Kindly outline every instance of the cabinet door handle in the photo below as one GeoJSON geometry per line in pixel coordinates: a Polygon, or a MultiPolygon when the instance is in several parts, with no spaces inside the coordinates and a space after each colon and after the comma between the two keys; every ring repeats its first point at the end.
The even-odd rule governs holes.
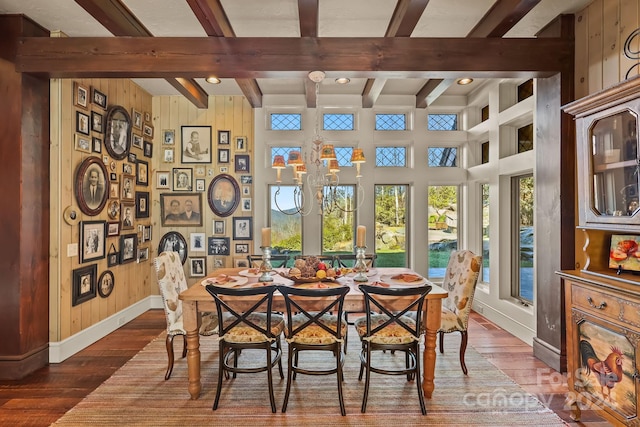
{"type": "Polygon", "coordinates": [[[589,304],[592,308],[599,309],[599,310],[604,309],[607,305],[605,301],[601,302],[600,304],[596,306],[594,303],[592,298],[591,297],[587,297],[587,300],[589,304]]]}

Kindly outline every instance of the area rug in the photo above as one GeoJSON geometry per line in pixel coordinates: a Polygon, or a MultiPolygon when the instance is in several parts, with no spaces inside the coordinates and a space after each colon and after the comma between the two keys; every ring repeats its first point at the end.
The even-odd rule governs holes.
{"type": "MultiPolygon", "coordinates": [[[[351,329],[345,365],[344,397],[347,416],[340,415],[335,376],[298,376],[294,383],[286,414],[281,412],[286,383],[274,368],[274,386],[278,413],[271,413],[265,373],[239,375],[236,379],[224,380],[218,410],[212,410],[216,387],[218,354],[216,337],[201,337],[202,367],[202,392],[199,400],[190,400],[187,388],[188,381],[186,359],[177,358],[171,380],[164,381],[166,365],[165,333],[161,334],[92,393],[52,425],[59,426],[318,426],[456,425],[477,426],[562,426],[566,424],[534,396],[526,392],[471,347],[467,347],[466,358],[469,376],[463,375],[459,365],[457,344],[451,339],[443,354],[437,353],[435,389],[432,399],[426,399],[427,415],[421,415],[415,382],[407,382],[406,377],[372,374],[367,413],[361,414],[364,381],[358,381],[359,365],[359,344],[355,330],[351,329]]],[[[403,354],[383,354],[386,363],[405,363],[403,354]]],[[[331,353],[312,353],[307,363],[322,363],[331,353]]],[[[243,353],[240,359],[248,362],[253,357],[262,359],[265,355],[256,356],[243,353]]],[[[282,342],[285,352],[283,359],[286,379],[286,342],[282,342]]],[[[177,350],[182,343],[176,338],[177,350]]]]}

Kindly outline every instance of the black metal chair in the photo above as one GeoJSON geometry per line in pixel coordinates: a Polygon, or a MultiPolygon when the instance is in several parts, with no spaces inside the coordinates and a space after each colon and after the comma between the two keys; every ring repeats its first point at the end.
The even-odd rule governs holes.
{"type": "Polygon", "coordinates": [[[285,336],[288,343],[288,370],[287,383],[282,412],[286,412],[292,384],[298,373],[308,375],[326,375],[337,374],[338,395],[342,416],[346,415],[345,407],[343,398],[342,383],[344,379],[342,369],[344,362],[343,341],[346,337],[347,326],[342,317],[344,299],[350,288],[346,286],[323,289],[303,289],[282,285],[277,288],[284,297],[287,310],[285,336]],[[299,365],[299,353],[306,350],[321,351],[331,351],[336,360],[336,367],[331,369],[313,369],[299,365]],[[311,312],[304,308],[308,303],[308,299],[316,299],[311,312]],[[300,304],[299,300],[305,300],[306,304],[300,304]]]}
{"type": "MultiPolygon", "coordinates": [[[[290,255],[282,254],[272,255],[270,258],[270,262],[273,268],[283,268],[287,267],[287,262],[291,259],[290,255]]],[[[249,268],[259,268],[262,264],[263,261],[262,254],[256,254],[254,255],[247,255],[247,259],[249,263],[249,268]]]]}
{"type": "MultiPolygon", "coordinates": [[[[340,254],[334,256],[335,262],[334,267],[339,268],[351,268],[355,265],[356,255],[354,254],[340,254]]],[[[377,254],[373,253],[374,254],[365,254],[364,260],[367,267],[371,268],[375,267],[375,263],[377,258],[377,254]]]]}
{"type": "MultiPolygon", "coordinates": [[[[422,323],[424,314],[423,309],[424,301],[432,288],[431,284],[415,287],[389,288],[363,284],[358,287],[363,292],[365,299],[365,316],[355,320],[355,327],[361,339],[362,347],[360,356],[361,364],[359,376],[360,381],[365,372],[365,386],[361,412],[366,412],[371,373],[390,375],[406,375],[408,381],[415,380],[422,414],[427,415],[420,381],[421,375],[419,351],[420,347],[420,337],[423,330],[422,323]],[[372,351],[401,351],[405,353],[405,368],[384,368],[380,366],[372,366],[372,351]],[[414,310],[417,314],[415,320],[406,314],[414,310]],[[402,297],[414,297],[404,303],[397,300],[402,297]]],[[[392,353],[388,357],[395,357],[392,353]]]]}
{"type": "Polygon", "coordinates": [[[237,373],[254,373],[266,371],[268,375],[268,387],[272,413],[276,413],[276,409],[272,378],[272,369],[277,363],[282,380],[284,376],[281,360],[282,352],[280,337],[284,329],[284,318],[280,315],[271,312],[273,295],[277,288],[273,285],[251,288],[232,289],[208,284],[205,288],[214,298],[219,319],[225,319],[219,325],[219,363],[217,389],[213,409],[217,409],[221,393],[223,375],[227,375],[230,371],[235,379],[237,373]],[[266,351],[267,363],[261,366],[238,366],[238,359],[241,351],[247,349],[262,349],[266,351]],[[248,297],[255,301],[256,296],[261,297],[258,301],[250,303],[250,308],[246,309],[248,297]]]}

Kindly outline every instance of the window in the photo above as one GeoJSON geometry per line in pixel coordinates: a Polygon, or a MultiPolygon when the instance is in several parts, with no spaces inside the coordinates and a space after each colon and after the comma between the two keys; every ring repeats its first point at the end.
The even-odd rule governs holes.
{"type": "Polygon", "coordinates": [[[294,114],[290,113],[282,114],[284,113],[274,113],[270,115],[271,123],[271,130],[301,130],[301,114],[297,113],[294,114]]]}
{"type": "Polygon", "coordinates": [[[517,133],[518,141],[517,152],[520,153],[533,150],[533,124],[529,124],[518,129],[517,133]]]}
{"type": "Polygon", "coordinates": [[[487,105],[481,109],[481,121],[483,122],[489,119],[489,106],[487,105]]]}
{"type": "Polygon", "coordinates": [[[437,131],[452,131],[457,130],[457,114],[428,114],[428,130],[437,131]]]}
{"type": "Polygon", "coordinates": [[[381,167],[406,167],[406,147],[376,147],[376,166],[381,167]]]}
{"type": "Polygon", "coordinates": [[[482,229],[481,233],[483,264],[480,278],[482,282],[488,283],[490,279],[490,258],[489,235],[490,224],[489,207],[489,184],[481,184],[481,191],[482,195],[481,202],[481,207],[482,229]]]}
{"type": "Polygon", "coordinates": [[[512,178],[512,245],[513,249],[512,270],[512,283],[511,296],[527,304],[533,303],[533,280],[534,272],[533,268],[534,254],[534,225],[533,221],[534,207],[534,180],[532,175],[525,175],[512,178]]]}
{"type": "Polygon", "coordinates": [[[351,158],[353,151],[353,147],[334,147],[334,149],[339,166],[342,167],[352,166],[351,158]]]}
{"type": "Polygon", "coordinates": [[[430,147],[428,150],[428,167],[457,167],[457,148],[453,147],[430,147]]]}
{"type": "Polygon", "coordinates": [[[334,202],[327,205],[323,208],[322,222],[322,254],[347,253],[352,254],[354,251],[354,237],[356,201],[354,196],[355,186],[351,185],[339,185],[335,187],[324,186],[324,196],[325,200],[334,202]]]}
{"type": "Polygon", "coordinates": [[[274,254],[281,253],[300,254],[302,251],[302,216],[296,208],[295,200],[300,201],[300,190],[298,186],[292,185],[270,185],[270,224],[272,236],[271,243],[274,254]]]}
{"type": "Polygon", "coordinates": [[[273,161],[276,155],[280,155],[284,156],[285,162],[287,162],[289,153],[291,151],[301,151],[301,147],[294,147],[288,146],[290,147],[272,147],[271,150],[271,164],[273,164],[273,161]]]}
{"type": "Polygon", "coordinates": [[[488,141],[481,144],[481,163],[484,164],[489,162],[489,151],[490,145],[488,141]]]}
{"type": "Polygon", "coordinates": [[[430,278],[443,278],[451,251],[458,249],[458,186],[429,186],[428,191],[428,241],[429,245],[428,256],[428,261],[429,265],[428,274],[430,278]]]}
{"type": "Polygon", "coordinates": [[[394,131],[398,130],[402,131],[407,130],[406,125],[406,116],[403,114],[375,114],[375,130],[388,131],[394,131]]]}
{"type": "Polygon", "coordinates": [[[534,90],[533,83],[533,79],[531,79],[519,85],[517,89],[517,101],[520,102],[528,98],[533,95],[534,90]]]}
{"type": "Polygon", "coordinates": [[[323,114],[323,130],[331,130],[350,131],[354,130],[354,114],[323,114]]]}
{"type": "Polygon", "coordinates": [[[382,267],[386,266],[401,267],[407,266],[407,257],[405,237],[407,233],[406,220],[405,214],[408,208],[408,185],[376,185],[374,190],[375,194],[375,252],[377,255],[376,265],[382,267]]]}

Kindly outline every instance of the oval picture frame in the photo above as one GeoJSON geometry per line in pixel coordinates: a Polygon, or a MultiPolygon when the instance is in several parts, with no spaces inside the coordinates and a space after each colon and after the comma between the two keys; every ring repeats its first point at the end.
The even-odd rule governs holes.
{"type": "Polygon", "coordinates": [[[181,261],[183,265],[186,261],[188,253],[188,249],[186,240],[182,234],[176,231],[172,231],[163,235],[161,239],[158,246],[158,254],[165,252],[178,252],[180,256],[181,261]]]}
{"type": "Polygon", "coordinates": [[[106,120],[104,144],[107,151],[112,158],[119,160],[125,159],[129,153],[131,145],[131,119],[129,113],[122,106],[117,105],[109,107],[107,111],[106,116],[106,120]]]}
{"type": "Polygon", "coordinates": [[[75,195],[80,210],[85,214],[91,216],[96,216],[102,211],[106,204],[109,196],[109,185],[110,187],[109,176],[106,167],[101,159],[95,156],[90,156],[81,163],[76,172],[75,181],[75,195]],[[98,176],[98,180],[94,195],[91,194],[90,176],[93,172],[97,172],[98,176]]]}
{"type": "Polygon", "coordinates": [[[98,291],[99,295],[103,298],[107,298],[112,292],[115,284],[114,274],[109,270],[104,270],[106,271],[102,272],[98,280],[98,291]]]}
{"type": "Polygon", "coordinates": [[[226,217],[232,215],[238,206],[240,201],[240,190],[239,185],[235,178],[228,174],[218,174],[211,182],[208,189],[208,202],[213,213],[220,217],[226,217]]]}

